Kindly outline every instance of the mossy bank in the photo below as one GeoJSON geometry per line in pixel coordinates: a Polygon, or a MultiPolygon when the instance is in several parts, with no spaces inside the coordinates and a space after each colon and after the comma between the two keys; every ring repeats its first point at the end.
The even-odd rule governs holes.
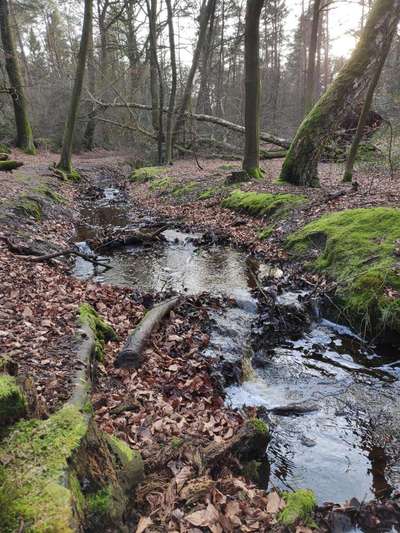
{"type": "Polygon", "coordinates": [[[304,196],[285,193],[271,193],[245,192],[238,189],[231,192],[229,196],[222,201],[222,207],[231,209],[249,214],[249,215],[274,219],[280,219],[288,215],[290,211],[304,204],[307,200],[304,196]]]}
{"type": "Polygon", "coordinates": [[[307,258],[309,268],[324,273],[337,282],[336,300],[342,314],[341,318],[346,320],[355,328],[367,335],[381,335],[390,330],[400,335],[400,209],[382,207],[345,210],[326,215],[319,219],[308,224],[288,238],[288,246],[296,257],[307,258]]]}

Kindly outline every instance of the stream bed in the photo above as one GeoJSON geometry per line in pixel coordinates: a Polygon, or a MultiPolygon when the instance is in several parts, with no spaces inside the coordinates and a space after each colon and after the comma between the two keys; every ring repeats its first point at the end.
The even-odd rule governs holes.
{"type": "MultiPolygon", "coordinates": [[[[265,351],[256,334],[260,321],[259,306],[254,294],[253,269],[263,270],[269,265],[260,265],[244,253],[226,245],[202,243],[201,234],[187,233],[174,228],[163,231],[164,241],[150,245],[129,246],[105,257],[112,269],[105,272],[96,272],[92,264],[78,257],[73,275],[82,278],[92,278],[99,282],[127,286],[147,293],[173,290],[185,294],[194,294],[206,291],[214,296],[222,295],[236,302],[220,311],[212,310],[210,343],[204,355],[238,363],[246,353],[254,362],[243,383],[233,383],[226,387],[226,403],[240,409],[243,405],[259,407],[271,426],[273,436],[267,453],[271,468],[270,484],[281,489],[312,488],[320,503],[330,501],[341,503],[355,496],[359,501],[388,496],[400,486],[400,385],[400,355],[396,349],[382,352],[368,348],[350,329],[314,315],[305,324],[301,333],[276,344],[272,350],[265,351]]],[[[82,250],[91,251],[86,243],[91,237],[110,225],[116,228],[134,224],[139,227],[152,221],[147,215],[128,207],[123,192],[105,186],[101,198],[83,201],[76,231],[77,244],[82,250]]],[[[300,306],[305,294],[288,291],[279,295],[277,304],[284,312],[285,306],[300,306]]]]}

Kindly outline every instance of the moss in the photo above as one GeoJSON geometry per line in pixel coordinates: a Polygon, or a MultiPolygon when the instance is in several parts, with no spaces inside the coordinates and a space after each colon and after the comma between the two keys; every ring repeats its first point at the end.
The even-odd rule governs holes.
{"type": "Polygon", "coordinates": [[[11,150],[10,148],[7,144],[1,143],[0,144],[0,153],[2,153],[11,154],[11,150]]]}
{"type": "Polygon", "coordinates": [[[310,249],[317,249],[319,255],[309,263],[309,267],[315,270],[324,272],[338,283],[336,293],[337,301],[342,308],[346,317],[351,317],[352,325],[369,334],[376,334],[388,328],[400,333],[400,280],[396,267],[398,260],[395,254],[396,241],[400,239],[400,209],[380,207],[376,208],[354,209],[329,214],[307,225],[289,238],[288,245],[296,256],[308,256],[310,249]]]}
{"type": "Polygon", "coordinates": [[[276,218],[280,218],[284,216],[292,209],[305,203],[307,199],[303,196],[284,193],[279,193],[275,194],[269,193],[245,192],[238,190],[234,190],[227,198],[222,201],[222,207],[228,208],[239,211],[242,211],[254,216],[263,216],[276,218]]]}
{"type": "Polygon", "coordinates": [[[207,189],[199,194],[199,199],[202,200],[206,200],[211,198],[217,194],[218,192],[222,190],[222,188],[220,187],[211,187],[207,189]]]}
{"type": "Polygon", "coordinates": [[[223,164],[218,167],[219,170],[228,171],[235,170],[239,170],[239,166],[237,164],[227,163],[225,164],[223,164]]]}
{"type": "Polygon", "coordinates": [[[87,507],[89,515],[95,515],[97,520],[101,519],[109,514],[113,503],[112,496],[112,491],[111,487],[106,487],[92,494],[89,494],[86,498],[87,507]]]}
{"type": "Polygon", "coordinates": [[[0,374],[0,427],[5,426],[16,420],[22,418],[26,413],[27,408],[25,395],[16,382],[15,378],[6,374],[0,374]]]}
{"type": "Polygon", "coordinates": [[[96,358],[100,361],[104,361],[104,347],[106,342],[117,340],[117,336],[112,326],[104,321],[90,304],[85,303],[80,305],[79,310],[79,319],[81,324],[87,324],[92,330],[95,336],[95,348],[96,358]]]}
{"type": "Polygon", "coordinates": [[[164,177],[159,179],[156,179],[149,184],[149,189],[152,191],[157,191],[169,189],[173,182],[173,179],[167,176],[164,177]]]}
{"type": "Polygon", "coordinates": [[[279,522],[286,526],[291,526],[301,521],[306,525],[311,527],[315,526],[312,516],[317,503],[313,491],[306,489],[301,489],[291,493],[285,493],[282,495],[286,503],[286,507],[281,512],[278,517],[279,522]]]}
{"type": "Polygon", "coordinates": [[[106,435],[107,440],[113,452],[119,457],[121,464],[125,465],[134,459],[134,451],[123,441],[112,435],[106,435]]]}
{"type": "Polygon", "coordinates": [[[265,240],[269,238],[273,233],[274,231],[274,227],[272,226],[267,226],[258,232],[258,236],[260,240],[265,240]]]}
{"type": "Polygon", "coordinates": [[[135,182],[139,183],[143,183],[154,180],[154,179],[163,175],[167,172],[167,168],[163,167],[144,167],[139,169],[134,170],[129,177],[129,180],[135,182]]]}
{"type": "Polygon", "coordinates": [[[25,216],[32,217],[38,222],[42,219],[42,207],[38,201],[25,195],[21,195],[16,205],[15,204],[15,209],[20,212],[25,216]]]}
{"type": "Polygon", "coordinates": [[[139,451],[131,448],[123,441],[112,435],[105,434],[106,440],[110,449],[117,458],[124,473],[122,482],[129,488],[138,484],[143,479],[144,473],[144,465],[142,457],[139,451]]]}
{"type": "Polygon", "coordinates": [[[194,181],[184,184],[178,185],[172,189],[171,193],[174,197],[179,198],[180,198],[192,192],[198,188],[198,183],[194,181]]]}
{"type": "Polygon", "coordinates": [[[79,487],[74,479],[66,479],[67,464],[74,451],[78,448],[87,428],[85,417],[74,407],[68,405],[44,421],[34,420],[18,422],[11,433],[2,443],[0,450],[0,530],[5,533],[15,532],[23,521],[25,530],[38,533],[54,531],[61,532],[71,532],[75,530],[74,523],[73,508],[82,504],[79,487]]]}
{"type": "Polygon", "coordinates": [[[40,194],[40,195],[44,196],[53,202],[57,204],[64,204],[66,203],[66,199],[60,194],[53,190],[49,185],[45,184],[41,184],[36,187],[32,190],[32,192],[40,194]]]}
{"type": "Polygon", "coordinates": [[[269,428],[267,424],[262,420],[258,418],[250,418],[249,423],[254,430],[259,433],[264,435],[269,433],[269,428]]]}
{"type": "Polygon", "coordinates": [[[174,436],[171,440],[171,447],[174,449],[178,449],[183,445],[184,441],[185,440],[179,437],[174,436]]]}
{"type": "Polygon", "coordinates": [[[255,179],[262,179],[263,177],[263,171],[259,167],[255,167],[253,168],[245,169],[245,170],[250,178],[255,179]]]}

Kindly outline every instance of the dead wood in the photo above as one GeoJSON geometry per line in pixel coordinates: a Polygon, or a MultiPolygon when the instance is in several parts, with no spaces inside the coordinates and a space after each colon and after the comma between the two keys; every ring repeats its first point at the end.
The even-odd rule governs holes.
{"type": "Polygon", "coordinates": [[[164,318],[173,308],[177,306],[180,301],[180,297],[174,297],[156,306],[150,311],[145,316],[139,324],[129,336],[125,345],[121,352],[119,353],[115,362],[115,366],[119,368],[139,368],[143,361],[142,355],[151,334],[164,318]]]}
{"type": "Polygon", "coordinates": [[[125,247],[126,246],[142,244],[146,242],[150,242],[155,240],[159,240],[161,233],[167,229],[167,226],[163,226],[150,233],[138,230],[132,233],[125,235],[120,235],[107,239],[100,243],[88,243],[97,251],[110,251],[125,247]]]}
{"type": "Polygon", "coordinates": [[[23,166],[24,163],[19,161],[9,160],[0,160],[0,171],[11,172],[22,166],[23,166]]]}
{"type": "Polygon", "coordinates": [[[9,154],[5,153],[0,153],[0,161],[8,161],[9,159],[9,154]]]}

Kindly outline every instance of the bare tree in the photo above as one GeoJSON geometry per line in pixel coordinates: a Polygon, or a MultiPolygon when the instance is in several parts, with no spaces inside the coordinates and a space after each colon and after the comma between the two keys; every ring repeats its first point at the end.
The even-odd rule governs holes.
{"type": "Polygon", "coordinates": [[[261,12],[265,0],[247,0],[246,18],[245,25],[245,131],[245,150],[243,164],[243,169],[252,177],[256,178],[261,177],[261,173],[259,165],[260,153],[259,145],[260,141],[260,69],[259,49],[260,41],[259,29],[261,12]]]}
{"type": "Polygon", "coordinates": [[[31,154],[35,154],[35,149],[31,125],[28,110],[28,105],[25,93],[24,85],[17,54],[15,42],[10,22],[10,14],[8,0],[0,0],[0,30],[4,51],[6,68],[10,84],[10,93],[12,98],[14,110],[16,128],[17,132],[16,139],[16,145],[27,153],[31,154]]]}

